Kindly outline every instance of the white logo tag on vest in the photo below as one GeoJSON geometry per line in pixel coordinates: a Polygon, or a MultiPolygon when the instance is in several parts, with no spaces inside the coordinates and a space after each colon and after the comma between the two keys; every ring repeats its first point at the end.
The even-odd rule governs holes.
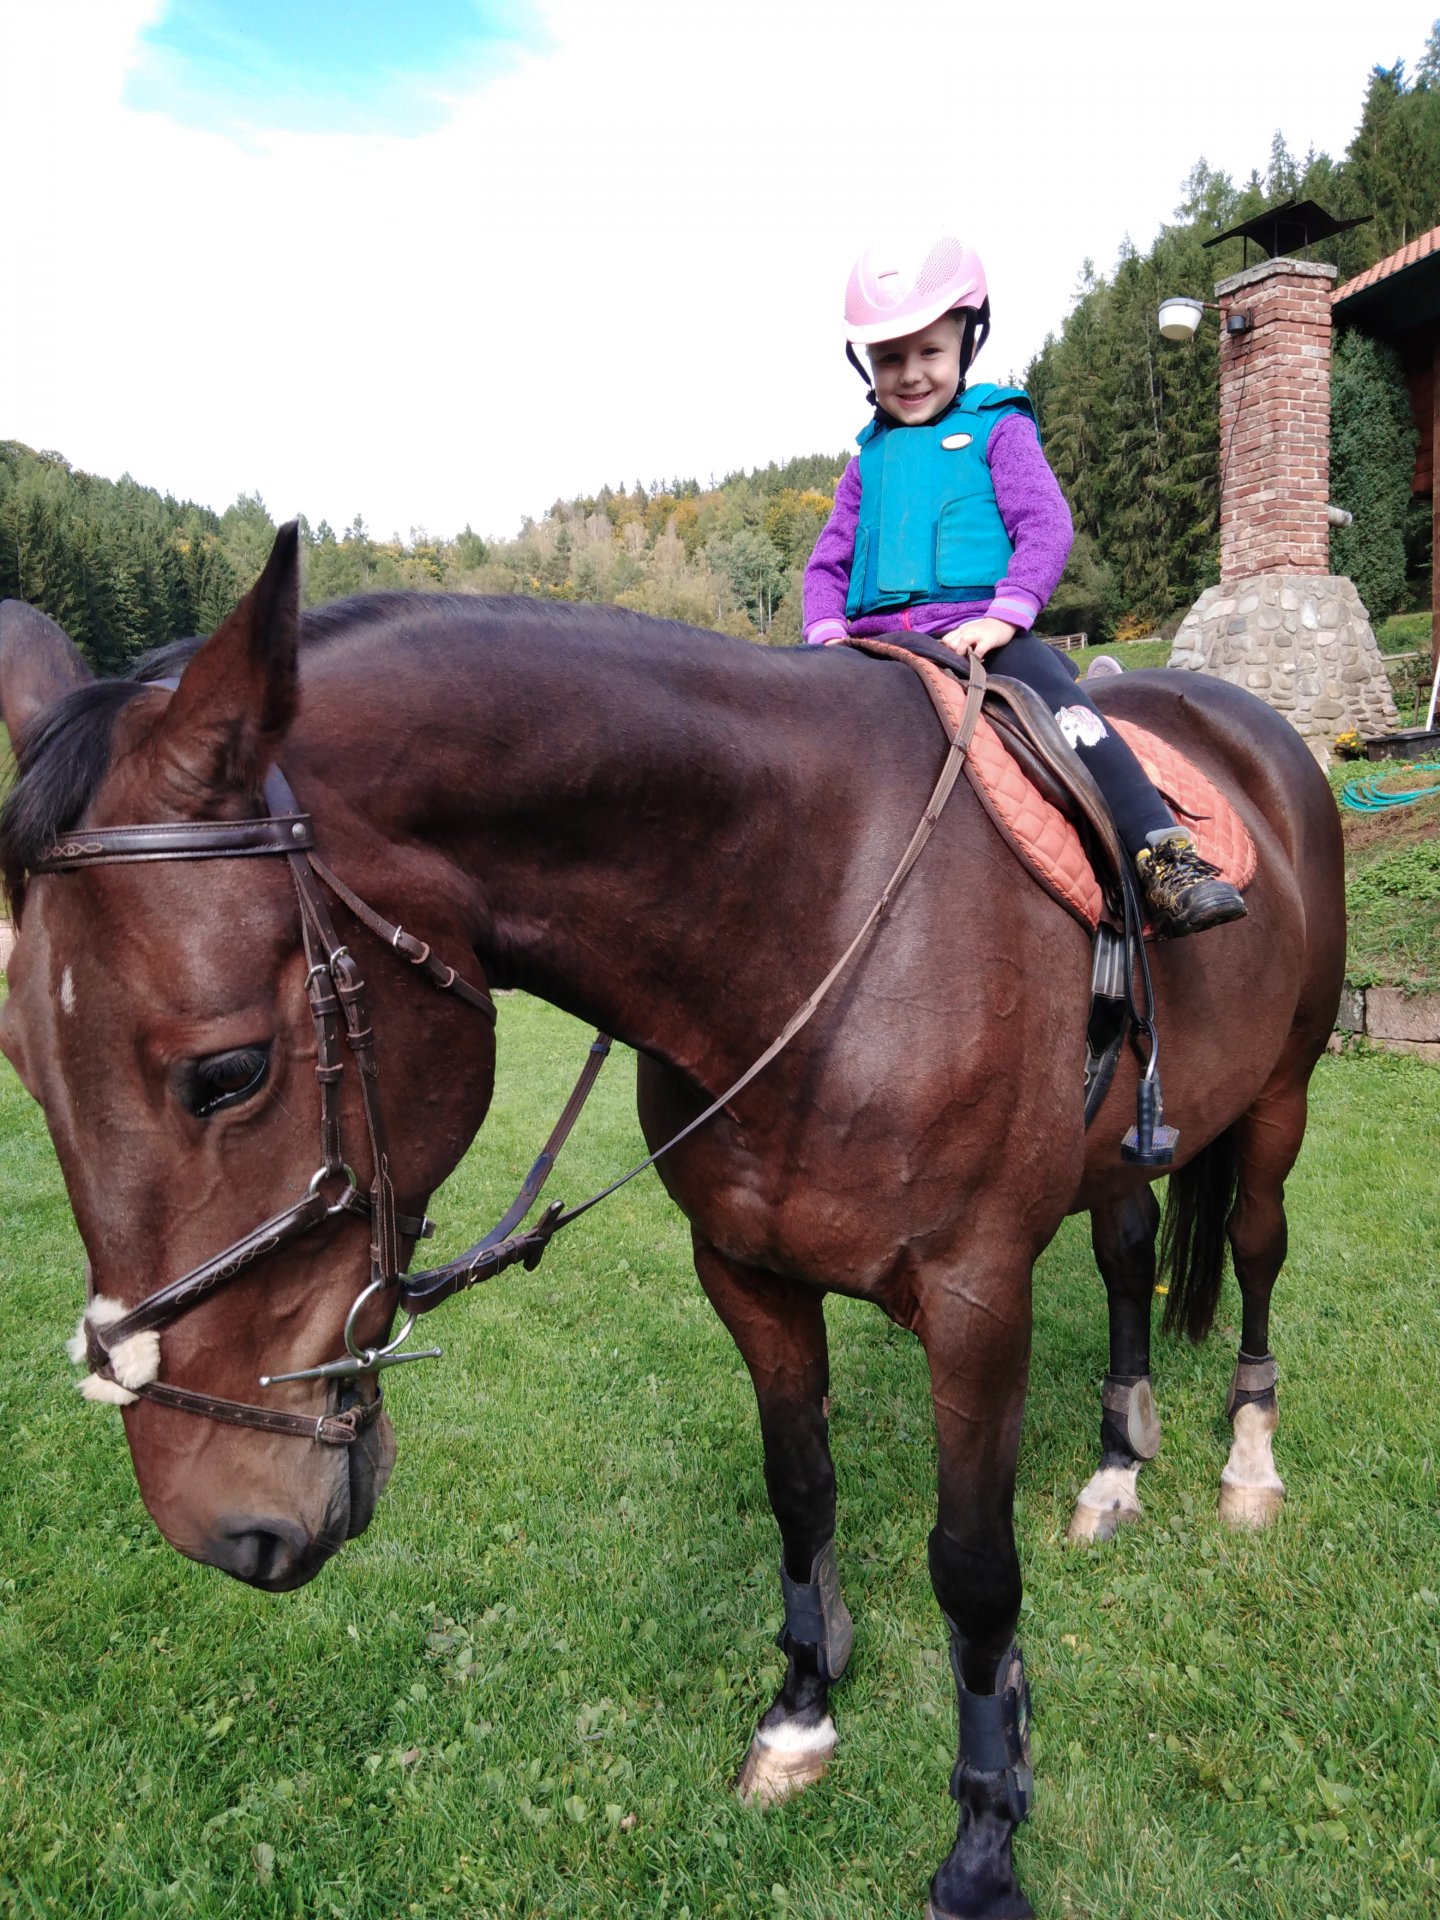
{"type": "Polygon", "coordinates": [[[970,445],[973,437],[967,433],[956,433],[944,437],[940,443],[943,450],[960,450],[970,445]]]}

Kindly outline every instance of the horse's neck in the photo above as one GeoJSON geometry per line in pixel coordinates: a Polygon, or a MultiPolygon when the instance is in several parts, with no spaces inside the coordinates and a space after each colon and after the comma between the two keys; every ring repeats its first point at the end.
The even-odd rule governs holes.
{"type": "Polygon", "coordinates": [[[829,754],[822,711],[785,666],[725,646],[670,657],[655,645],[585,647],[572,629],[547,640],[458,650],[428,685],[406,684],[400,703],[408,746],[404,782],[373,802],[392,811],[391,831],[438,846],[469,878],[479,907],[475,946],[496,982],[524,988],[706,1079],[767,1034],[803,993],[797,937],[827,957],[837,858],[825,795],[815,790],[829,754]]]}

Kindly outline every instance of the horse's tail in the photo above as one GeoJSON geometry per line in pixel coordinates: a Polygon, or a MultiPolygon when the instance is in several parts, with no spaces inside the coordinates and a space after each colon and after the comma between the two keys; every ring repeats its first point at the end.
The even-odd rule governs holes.
{"type": "Polygon", "coordinates": [[[1239,1179],[1236,1129],[1227,1129],[1170,1178],[1157,1263],[1169,1286],[1162,1324],[1166,1333],[1184,1333],[1195,1344],[1203,1340],[1212,1326],[1219,1298],[1227,1247],[1226,1224],[1234,1204],[1239,1179]]]}

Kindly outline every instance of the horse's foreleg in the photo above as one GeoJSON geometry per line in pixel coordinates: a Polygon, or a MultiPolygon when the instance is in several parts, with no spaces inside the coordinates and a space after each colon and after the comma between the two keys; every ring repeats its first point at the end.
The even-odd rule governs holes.
{"type": "Polygon", "coordinates": [[[743,1798],[766,1804],[800,1790],[824,1774],[837,1742],[828,1702],[829,1686],[841,1677],[849,1658],[853,1630],[840,1591],[835,1559],[835,1478],[828,1444],[828,1359],[821,1295],[799,1283],[747,1268],[729,1260],[695,1236],[695,1259],[702,1286],[732,1335],[751,1374],[759,1409],[767,1489],[782,1538],[781,1583],[785,1614],[781,1643],[787,1659],[783,1688],[757,1726],[737,1787],[743,1798]]]}
{"type": "Polygon", "coordinates": [[[1306,1121],[1306,1093],[1304,1083],[1262,1096],[1237,1124],[1237,1197],[1227,1228],[1242,1305],[1240,1353],[1226,1402],[1234,1438],[1221,1479],[1219,1513],[1230,1524],[1263,1529],[1279,1514],[1286,1490],[1273,1461],[1272,1442],[1278,1423],[1275,1362],[1269,1348],[1269,1313],[1272,1290],[1288,1249],[1283,1186],[1299,1152],[1306,1121]]]}
{"type": "Polygon", "coordinates": [[[1121,1525],[1142,1517],[1137,1488],[1140,1466],[1158,1452],[1161,1432],[1150,1383],[1150,1322],[1156,1271],[1155,1245],[1160,1206],[1149,1186],[1094,1208],[1091,1218],[1092,1244],[1097,1265],[1106,1284],[1109,1313],[1109,1367],[1102,1390],[1100,1457],[1098,1469],[1079,1495],[1067,1536],[1072,1543],[1113,1539],[1121,1525]]]}
{"type": "Polygon", "coordinates": [[[1028,1371],[1030,1324],[1029,1276],[1024,1270],[951,1279],[916,1325],[929,1359],[939,1446],[939,1516],[928,1547],[932,1585],[950,1631],[951,1662],[959,1706],[959,1742],[950,1791],[961,1809],[955,1845],[931,1882],[929,1920],[1017,1920],[1034,1912],[1015,1879],[1011,1856],[1014,1829],[1030,1810],[1029,1696],[1015,1631],[1021,1600],[1021,1578],[1013,1531],[1014,1482],[1028,1371]]]}

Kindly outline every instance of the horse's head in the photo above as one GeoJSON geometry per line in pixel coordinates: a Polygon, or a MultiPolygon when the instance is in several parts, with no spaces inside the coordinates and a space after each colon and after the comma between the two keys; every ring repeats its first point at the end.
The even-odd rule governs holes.
{"type": "MultiPolygon", "coordinates": [[[[295,883],[286,856],[110,860],[59,871],[45,853],[56,840],[78,846],[86,830],[246,821],[266,812],[258,794],[297,714],[297,545],[286,528],[258,585],[191,659],[176,688],[95,681],[60,628],[17,602],[0,607],[0,702],[21,766],[4,822],[5,873],[19,923],[0,1044],[45,1113],[89,1260],[90,1395],[120,1402],[141,1495],[163,1533],[180,1551],[268,1589],[298,1586],[368,1522],[395,1455],[387,1419],[366,1417],[377,1389],[374,1375],[258,1387],[258,1380],[339,1358],[349,1309],[371,1280],[370,1227],[356,1213],[312,1206],[300,1232],[236,1269],[106,1355],[105,1324],[248,1238],[263,1223],[301,1210],[316,1169],[344,1158],[368,1194],[376,1164],[353,1051],[340,1040],[338,1079],[325,1064],[295,883]],[[288,1415],[289,1432],[233,1423],[141,1391],[148,1384],[288,1415]],[[321,1124],[320,1078],[331,1079],[340,1150],[321,1124]],[[323,1420],[328,1445],[300,1435],[323,1420]]],[[[394,1202],[404,1228],[465,1148],[488,1104],[494,1053],[491,1025],[427,985],[340,908],[334,915],[361,968],[376,1036],[378,1109],[393,1145],[394,1202]],[[441,1086],[424,1069],[437,1052],[448,1062],[441,1086]]],[[[327,753],[319,720],[290,738],[291,772],[327,859],[362,890],[386,889],[385,905],[461,956],[471,937],[462,896],[417,860],[423,876],[385,870],[384,836],[363,812],[366,766],[353,741],[327,753]],[[351,794],[335,771],[355,758],[351,794]]],[[[394,1297],[379,1291],[353,1330],[364,1344],[382,1340],[394,1297]]],[[[326,1202],[343,1196],[345,1177],[331,1173],[316,1188],[326,1202]]]]}

